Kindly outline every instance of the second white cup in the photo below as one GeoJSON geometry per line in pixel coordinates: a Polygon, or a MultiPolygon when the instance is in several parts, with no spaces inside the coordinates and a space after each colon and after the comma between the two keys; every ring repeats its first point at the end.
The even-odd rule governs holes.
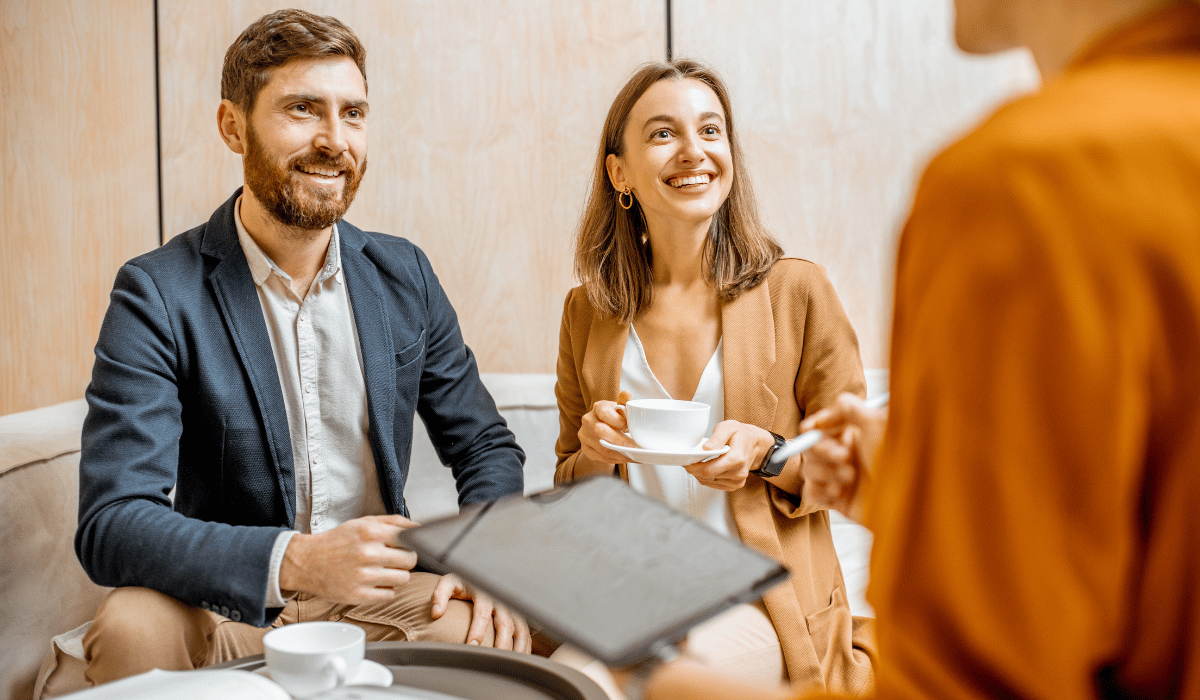
{"type": "Polygon", "coordinates": [[[263,638],[265,660],[271,679],[294,697],[300,698],[343,685],[355,676],[364,658],[365,634],[362,629],[349,623],[316,621],[296,623],[271,630],[263,638]]]}
{"type": "Polygon", "coordinates": [[[710,406],[704,403],[669,399],[637,399],[629,401],[622,407],[627,420],[630,435],[640,448],[668,452],[685,452],[694,450],[707,435],[710,411],[710,406]]]}

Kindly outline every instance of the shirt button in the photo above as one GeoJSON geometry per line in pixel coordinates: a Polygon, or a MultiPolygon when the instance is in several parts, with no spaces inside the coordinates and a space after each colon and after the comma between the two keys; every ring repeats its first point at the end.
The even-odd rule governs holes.
{"type": "Polygon", "coordinates": [[[307,393],[311,393],[311,385],[307,385],[304,387],[304,391],[307,393]]]}

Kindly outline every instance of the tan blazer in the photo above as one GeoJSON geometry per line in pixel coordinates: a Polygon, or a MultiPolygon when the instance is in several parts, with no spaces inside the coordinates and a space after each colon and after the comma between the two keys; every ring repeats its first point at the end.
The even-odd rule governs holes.
{"type": "MultiPolygon", "coordinates": [[[[763,427],[786,437],[794,436],[802,417],[829,404],[840,392],[866,393],[856,336],[822,267],[804,260],[786,257],[776,263],[764,282],[721,308],[725,405],[725,418],[763,427]]],[[[763,600],[780,639],[789,675],[798,688],[862,694],[873,687],[873,626],[867,618],[852,619],[844,591],[842,575],[831,538],[828,514],[752,475],[744,487],[730,494],[731,511],[742,542],[782,562],[791,572],[789,581],[767,593],[763,600]]],[[[580,286],[567,295],[561,329],[556,391],[560,412],[556,481],[562,483],[598,473],[611,473],[612,466],[592,463],[580,451],[578,432],[582,417],[596,401],[616,399],[629,326],[596,313],[580,286]]],[[[627,478],[626,465],[621,464],[620,477],[627,478]]]]}

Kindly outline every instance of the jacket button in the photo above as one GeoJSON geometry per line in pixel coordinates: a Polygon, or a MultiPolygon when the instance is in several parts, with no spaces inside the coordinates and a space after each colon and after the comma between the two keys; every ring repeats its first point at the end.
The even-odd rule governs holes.
{"type": "Polygon", "coordinates": [[[221,606],[220,611],[221,616],[229,617],[230,613],[229,607],[225,606],[221,606]]]}
{"type": "Polygon", "coordinates": [[[236,622],[240,622],[242,618],[240,611],[235,609],[231,612],[230,619],[236,622]]]}
{"type": "Polygon", "coordinates": [[[200,607],[205,610],[210,610],[210,604],[205,601],[201,601],[200,603],[200,607]]]}

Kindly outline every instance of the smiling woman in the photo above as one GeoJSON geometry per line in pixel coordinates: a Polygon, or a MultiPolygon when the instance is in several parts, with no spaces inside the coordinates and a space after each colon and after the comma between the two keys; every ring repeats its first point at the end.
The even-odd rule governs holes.
{"type": "Polygon", "coordinates": [[[560,483],[613,470],[635,487],[786,564],[793,582],[770,591],[759,605],[742,605],[690,632],[686,655],[706,666],[767,682],[790,680],[799,688],[855,693],[867,691],[873,682],[869,623],[851,617],[826,515],[806,498],[798,455],[780,469],[768,466],[768,457],[805,415],[831,403],[841,392],[865,393],[855,333],[820,265],[782,256],[781,248],[759,223],[754,197],[744,168],[725,85],[715,73],[697,62],[683,60],[645,65],[624,85],[609,111],[576,248],[576,272],[582,284],[567,295],[560,335],[557,394],[560,412],[556,478],[560,483]],[[704,449],[727,448],[721,456],[685,467],[630,463],[629,457],[605,446],[635,447],[614,399],[622,390],[635,399],[685,399],[711,406],[704,449]]]}

